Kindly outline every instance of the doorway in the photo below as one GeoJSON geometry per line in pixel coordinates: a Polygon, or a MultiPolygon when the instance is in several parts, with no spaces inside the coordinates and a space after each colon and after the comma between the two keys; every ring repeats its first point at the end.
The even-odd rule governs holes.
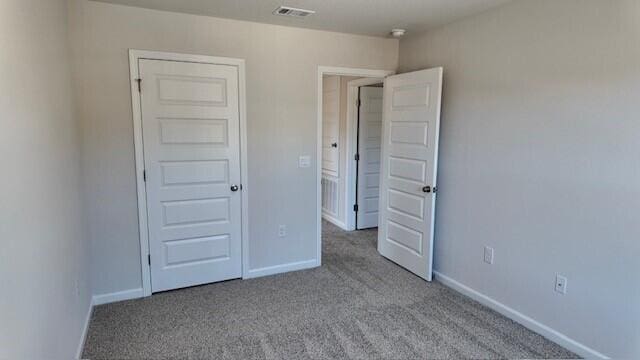
{"type": "Polygon", "coordinates": [[[321,259],[322,243],[322,218],[326,219],[346,230],[377,227],[377,249],[381,255],[428,281],[432,280],[433,248],[438,150],[443,68],[437,68],[381,77],[369,73],[365,80],[357,79],[352,84],[350,93],[353,105],[352,114],[350,142],[346,144],[332,143],[332,139],[341,137],[333,132],[335,120],[331,118],[332,110],[329,105],[335,97],[331,92],[338,80],[330,79],[330,75],[355,76],[354,72],[318,68],[318,258],[321,259]],[[329,189],[325,178],[324,165],[335,164],[339,154],[335,148],[347,147],[347,154],[355,156],[347,161],[347,182],[353,186],[353,190],[346,189],[345,214],[343,226],[322,215],[328,202],[329,189]],[[354,199],[352,211],[349,211],[350,199],[354,199]],[[378,85],[384,78],[382,90],[378,85]]]}
{"type": "Polygon", "coordinates": [[[359,152],[357,142],[359,130],[353,116],[357,117],[357,104],[359,88],[354,86],[358,84],[367,85],[382,84],[384,77],[393,72],[343,68],[326,68],[320,67],[318,79],[319,88],[318,93],[319,145],[318,158],[320,179],[319,184],[319,190],[320,218],[330,222],[344,230],[354,230],[355,214],[359,209],[355,195],[358,161],[355,155],[359,152]]]}
{"type": "MultiPolygon", "coordinates": [[[[322,156],[321,163],[322,175],[321,179],[322,195],[322,218],[327,221],[344,230],[352,230],[347,224],[353,214],[362,210],[362,205],[359,209],[356,199],[349,198],[349,190],[353,187],[352,182],[356,180],[358,173],[356,168],[361,161],[357,158],[358,148],[357,143],[359,128],[355,125],[355,132],[349,129],[353,120],[350,111],[359,100],[351,96],[349,86],[354,82],[369,82],[374,81],[380,84],[383,80],[379,78],[363,78],[339,75],[324,75],[323,80],[323,109],[322,156]],[[352,132],[355,138],[350,140],[352,132]]],[[[381,121],[381,114],[379,114],[377,149],[380,147],[379,136],[381,121]]],[[[377,194],[377,184],[371,193],[377,194]]],[[[365,100],[364,105],[370,107],[370,103],[365,100]]],[[[379,154],[377,159],[370,159],[379,163],[379,154]]],[[[382,93],[378,98],[382,99],[382,93]]],[[[363,178],[367,176],[365,171],[363,178]]]]}

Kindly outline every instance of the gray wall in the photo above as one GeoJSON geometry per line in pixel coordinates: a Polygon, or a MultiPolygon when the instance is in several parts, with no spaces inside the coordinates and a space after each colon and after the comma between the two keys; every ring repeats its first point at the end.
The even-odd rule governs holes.
{"type": "Polygon", "coordinates": [[[89,244],[84,233],[80,197],[80,181],[79,134],[73,112],[68,40],[66,0],[1,0],[0,6],[0,151],[2,155],[0,217],[0,359],[25,358],[69,359],[75,357],[90,303],[89,264],[89,244]]]}
{"type": "Polygon", "coordinates": [[[400,71],[442,66],[445,70],[435,248],[436,270],[598,351],[613,357],[640,358],[640,3],[636,0],[522,0],[400,42],[400,71]],[[568,276],[568,293],[563,296],[553,291],[556,272],[568,276]],[[483,264],[483,246],[495,247],[495,264],[483,264]]]}
{"type": "Polygon", "coordinates": [[[71,0],[73,4],[72,31],[76,47],[78,96],[83,133],[83,160],[86,189],[86,208],[92,245],[93,280],[95,295],[139,288],[141,284],[131,101],[129,82],[128,48],[244,58],[247,65],[249,204],[250,268],[254,269],[314,259],[316,254],[316,183],[316,137],[317,65],[358,67],[393,70],[397,67],[398,41],[173,13],[78,0],[71,0]],[[313,157],[311,169],[297,169],[297,159],[302,153],[313,157]],[[288,236],[282,239],[277,236],[278,224],[288,225],[288,236]]]}

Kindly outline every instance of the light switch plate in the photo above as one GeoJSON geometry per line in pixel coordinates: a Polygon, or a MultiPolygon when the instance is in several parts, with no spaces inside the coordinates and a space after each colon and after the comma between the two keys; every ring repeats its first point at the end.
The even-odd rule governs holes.
{"type": "Polygon", "coordinates": [[[304,155],[299,157],[299,168],[309,168],[311,165],[311,157],[307,155],[304,155]]]}

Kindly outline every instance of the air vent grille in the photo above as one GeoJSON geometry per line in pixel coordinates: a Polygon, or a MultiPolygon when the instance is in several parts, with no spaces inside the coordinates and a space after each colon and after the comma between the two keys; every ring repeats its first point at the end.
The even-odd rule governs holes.
{"type": "Polygon", "coordinates": [[[306,17],[315,13],[315,11],[308,10],[289,7],[285,6],[282,6],[278,8],[272,13],[275,15],[285,16],[298,17],[306,17]]]}

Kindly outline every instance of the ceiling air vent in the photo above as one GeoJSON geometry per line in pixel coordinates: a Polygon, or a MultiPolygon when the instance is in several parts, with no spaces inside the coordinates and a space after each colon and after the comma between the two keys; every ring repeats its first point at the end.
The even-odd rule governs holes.
{"type": "Polygon", "coordinates": [[[306,17],[315,13],[315,11],[308,10],[295,8],[284,6],[280,6],[272,13],[275,15],[287,16],[296,17],[306,17]]]}

